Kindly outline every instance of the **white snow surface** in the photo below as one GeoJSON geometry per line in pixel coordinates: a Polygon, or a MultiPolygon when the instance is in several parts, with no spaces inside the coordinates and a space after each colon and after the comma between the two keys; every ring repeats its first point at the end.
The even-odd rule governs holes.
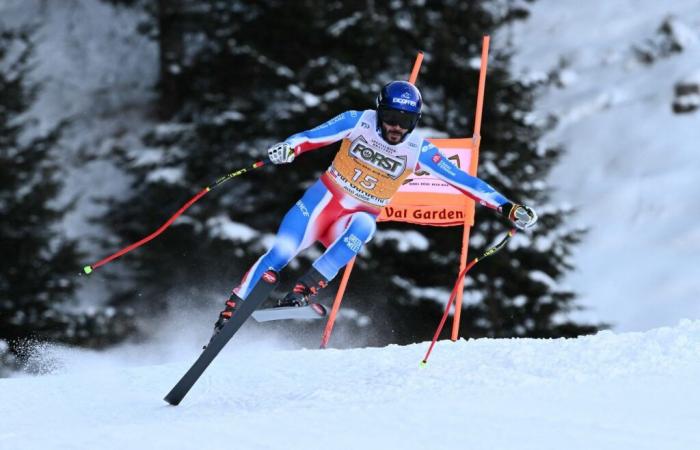
{"type": "MultiPolygon", "coordinates": [[[[515,45],[513,73],[519,78],[532,80],[555,79],[543,91],[534,107],[539,119],[553,114],[559,121],[555,129],[546,135],[544,144],[562,144],[569,151],[551,174],[553,200],[579,209],[574,224],[590,227],[590,233],[574,254],[575,269],[564,282],[581,294],[579,303],[589,309],[575,318],[612,323],[617,331],[638,331],[676,323],[681,318],[700,318],[698,269],[700,210],[694,207],[700,197],[698,141],[700,134],[700,109],[685,114],[673,114],[674,88],[678,82],[692,80],[700,71],[700,10],[697,0],[676,0],[669,2],[631,0],[574,2],[557,0],[538,0],[530,5],[531,16],[494,37],[493,47],[498,49],[509,38],[515,45]],[[642,62],[634,49],[645,49],[655,55],[652,64],[642,62]],[[672,44],[682,49],[674,52],[663,51],[672,44]],[[665,35],[659,31],[665,22],[669,31],[665,35]]],[[[691,94],[678,101],[700,105],[691,94]]]]}
{"type": "Polygon", "coordinates": [[[700,321],[682,321],[677,326],[633,333],[602,332],[594,336],[551,340],[524,339],[439,341],[426,367],[419,366],[429,343],[348,350],[282,350],[272,341],[245,342],[236,335],[178,407],[169,406],[161,400],[198,355],[192,344],[180,347],[167,363],[152,364],[169,351],[142,355],[136,364],[124,364],[124,357],[54,349],[53,364],[64,366],[53,375],[0,379],[0,448],[29,450],[92,449],[273,449],[413,449],[626,450],[684,450],[700,448],[700,435],[697,431],[697,406],[700,402],[700,321]]]}

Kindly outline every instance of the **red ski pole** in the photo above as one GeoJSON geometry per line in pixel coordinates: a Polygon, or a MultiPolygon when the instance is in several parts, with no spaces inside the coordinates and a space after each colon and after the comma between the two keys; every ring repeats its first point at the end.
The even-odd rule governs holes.
{"type": "Polygon", "coordinates": [[[153,239],[159,235],[166,229],[186,210],[193,204],[206,194],[218,186],[233,178],[244,174],[250,170],[264,166],[270,162],[268,158],[254,163],[252,166],[240,169],[221,177],[200,191],[186,203],[160,227],[155,231],[142,239],[97,262],[93,264],[84,266],[83,270],[85,274],[89,274],[95,269],[102,266],[119,257],[137,248],[153,239]]]}
{"type": "Polygon", "coordinates": [[[513,227],[506,235],[503,239],[493,246],[489,248],[480,256],[472,260],[462,271],[458,276],[450,296],[447,306],[435,333],[430,346],[424,358],[421,363],[421,366],[425,366],[445,323],[450,310],[456,298],[456,295],[459,289],[462,288],[462,282],[467,272],[478,262],[485,258],[494,254],[504,247],[517,230],[513,227]]]}

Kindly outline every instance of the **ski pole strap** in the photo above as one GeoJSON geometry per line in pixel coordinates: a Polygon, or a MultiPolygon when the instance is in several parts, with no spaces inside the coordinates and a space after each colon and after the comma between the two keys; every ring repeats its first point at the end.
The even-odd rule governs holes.
{"type": "Polygon", "coordinates": [[[84,266],[82,271],[86,274],[92,273],[94,269],[98,268],[123,255],[137,248],[153,239],[159,235],[166,229],[186,210],[193,204],[206,194],[218,186],[233,178],[244,174],[251,170],[262,167],[270,162],[268,158],[267,159],[256,162],[251,166],[237,170],[219,178],[213,183],[209,185],[200,191],[186,203],[160,227],[155,231],[142,239],[97,262],[93,264],[84,266]]]}
{"type": "Polygon", "coordinates": [[[463,280],[467,273],[475,264],[489,256],[493,255],[503,248],[516,232],[517,228],[513,228],[497,243],[488,249],[481,255],[473,259],[463,270],[458,276],[452,291],[444,313],[425,356],[421,362],[421,366],[425,366],[440,334],[443,328],[450,310],[455,300],[458,290],[463,288],[462,285],[463,280]]]}

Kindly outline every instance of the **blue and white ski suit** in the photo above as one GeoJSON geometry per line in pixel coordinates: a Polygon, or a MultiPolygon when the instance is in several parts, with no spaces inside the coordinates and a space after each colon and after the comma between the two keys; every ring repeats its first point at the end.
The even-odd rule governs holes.
{"type": "Polygon", "coordinates": [[[341,140],[342,144],[333,162],[324,174],[285,215],[271,249],[257,260],[233,291],[244,300],[266,270],[280,271],[301,251],[319,240],[326,248],[325,252],[312,264],[328,280],[333,279],[341,268],[349,262],[371,238],[376,228],[376,220],[382,208],[387,205],[406,177],[415,171],[424,170],[452,185],[482,205],[495,209],[509,201],[485,182],[459,169],[430,142],[410,132],[399,144],[391,145],[382,138],[375,110],[347,111],[312,129],[292,135],[285,140],[294,148],[296,156],[341,140]]]}

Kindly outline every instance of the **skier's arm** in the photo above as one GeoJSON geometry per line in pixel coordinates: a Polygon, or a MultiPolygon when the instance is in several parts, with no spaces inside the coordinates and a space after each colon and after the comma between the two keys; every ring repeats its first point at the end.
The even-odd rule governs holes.
{"type": "Polygon", "coordinates": [[[306,152],[338,141],[348,136],[350,132],[356,125],[362,115],[361,111],[348,110],[322,124],[312,129],[295,134],[284,140],[294,149],[295,156],[306,152]]]}
{"type": "Polygon", "coordinates": [[[479,203],[492,209],[497,209],[510,201],[501,194],[494,188],[480,179],[472,176],[460,169],[454,164],[434,145],[425,139],[421,146],[421,150],[418,162],[418,168],[429,172],[438,178],[448,183],[479,203]]]}
{"type": "Polygon", "coordinates": [[[284,141],[274,145],[268,149],[268,154],[272,163],[279,164],[289,163],[293,161],[295,157],[301,154],[340,140],[348,136],[350,132],[356,125],[362,115],[361,111],[350,110],[343,113],[312,129],[300,132],[289,137],[284,141]]]}
{"type": "Polygon", "coordinates": [[[456,166],[434,145],[425,139],[422,144],[417,168],[428,171],[433,175],[455,187],[480,204],[496,210],[520,228],[529,228],[537,221],[537,215],[531,208],[512,202],[487,183],[476,177],[470,175],[456,166]]]}

